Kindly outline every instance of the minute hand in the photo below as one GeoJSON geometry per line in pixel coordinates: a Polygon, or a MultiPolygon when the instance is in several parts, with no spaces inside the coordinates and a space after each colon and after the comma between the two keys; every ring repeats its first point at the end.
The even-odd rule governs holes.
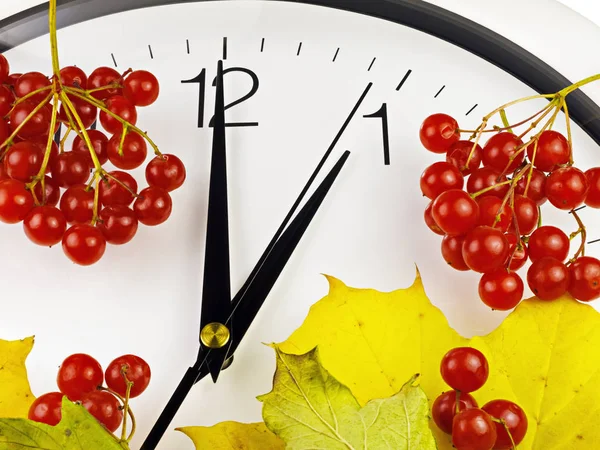
{"type": "Polygon", "coordinates": [[[231,317],[227,321],[232,331],[232,339],[227,354],[219,353],[208,355],[210,367],[221,367],[225,359],[234,353],[252,323],[299,242],[336,179],[351,152],[346,151],[338,161],[295,218],[281,236],[263,261],[261,266],[253,269],[254,276],[246,290],[240,291],[233,300],[231,317]]]}

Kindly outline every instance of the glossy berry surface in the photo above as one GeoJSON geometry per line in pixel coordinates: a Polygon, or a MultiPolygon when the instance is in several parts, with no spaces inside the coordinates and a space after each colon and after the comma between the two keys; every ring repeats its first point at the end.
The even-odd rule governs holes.
{"type": "Polygon", "coordinates": [[[133,201],[134,197],[133,193],[137,193],[138,186],[136,181],[129,173],[121,171],[112,171],[107,174],[109,175],[108,180],[102,180],[99,185],[99,197],[101,202],[104,206],[119,205],[127,206],[133,201]]]}
{"type": "MultiPolygon", "coordinates": [[[[102,132],[98,130],[87,130],[88,136],[91,142],[96,155],[101,165],[105,164],[108,160],[108,137],[102,132]]],[[[76,136],[72,145],[72,151],[76,153],[82,153],[88,160],[89,167],[93,167],[92,159],[88,148],[84,140],[78,136],[76,136]]]]}
{"type": "Polygon", "coordinates": [[[486,196],[476,199],[479,207],[479,220],[478,225],[483,225],[492,227],[501,230],[502,232],[506,232],[511,224],[513,217],[513,212],[507,201],[503,206],[503,202],[500,198],[493,196],[486,196]]]}
{"type": "Polygon", "coordinates": [[[79,265],[85,266],[94,264],[100,260],[104,254],[106,247],[106,239],[99,229],[87,224],[75,224],[68,229],[63,236],[62,247],[65,254],[71,261],[79,265]]]}
{"type": "Polygon", "coordinates": [[[465,238],[463,245],[462,252],[464,260],[468,267],[477,272],[484,273],[495,270],[503,266],[507,259],[509,252],[509,245],[505,236],[500,230],[486,226],[478,226],[468,233],[465,238]]]}
{"type": "Polygon", "coordinates": [[[18,130],[18,136],[24,139],[40,135],[47,135],[50,127],[51,113],[48,109],[42,108],[35,112],[38,104],[31,100],[25,100],[15,106],[12,110],[9,118],[12,130],[18,130]],[[32,117],[26,121],[28,116],[32,117]]]}
{"type": "Polygon", "coordinates": [[[35,185],[34,191],[36,198],[41,204],[45,205],[56,206],[59,202],[61,195],[60,187],[56,181],[50,176],[44,176],[44,191],[42,191],[42,183],[40,182],[35,185]]]}
{"type": "MultiPolygon", "coordinates": [[[[437,426],[444,432],[448,434],[452,434],[452,426],[453,420],[457,412],[457,408],[456,406],[458,393],[453,390],[442,393],[439,397],[437,397],[432,406],[432,417],[437,426]]],[[[476,401],[470,394],[461,392],[458,398],[458,412],[472,408],[477,408],[478,406],[476,401]]]]}
{"type": "Polygon", "coordinates": [[[100,219],[97,225],[98,229],[103,233],[108,243],[115,245],[122,245],[132,240],[136,233],[138,228],[138,221],[132,209],[126,206],[120,205],[112,205],[102,209],[99,216],[100,219]]]}
{"type": "Polygon", "coordinates": [[[68,188],[63,194],[60,200],[60,208],[66,219],[69,223],[90,223],[93,217],[93,209],[95,190],[92,188],[88,190],[86,184],[77,184],[68,188]]]}
{"type": "Polygon", "coordinates": [[[422,144],[425,148],[434,153],[446,153],[452,144],[456,143],[460,137],[458,131],[458,124],[456,120],[447,114],[437,113],[427,117],[422,124],[420,129],[419,136],[422,144]]]}
{"type": "Polygon", "coordinates": [[[108,67],[100,67],[89,73],[87,85],[88,89],[96,89],[108,86],[108,87],[92,92],[91,95],[97,99],[102,100],[115,95],[121,95],[123,89],[111,86],[110,85],[114,83],[118,84],[121,80],[121,75],[115,69],[108,67]]]}
{"type": "Polygon", "coordinates": [[[442,359],[440,367],[441,376],[444,380],[451,388],[467,393],[475,391],[481,388],[487,380],[489,373],[489,368],[487,360],[483,354],[478,350],[471,347],[457,347],[447,352],[442,359]]]}
{"type": "Polygon", "coordinates": [[[64,152],[57,157],[52,166],[51,171],[52,176],[58,183],[62,187],[68,187],[73,185],[86,183],[90,176],[91,167],[86,156],[80,153],[70,152],[64,152]]]}
{"type": "Polygon", "coordinates": [[[133,383],[130,393],[130,398],[136,397],[143,393],[149,385],[151,377],[151,369],[147,362],[140,357],[135,355],[128,354],[119,357],[112,361],[108,366],[105,373],[106,383],[109,388],[121,395],[125,396],[127,387],[123,373],[124,371],[128,380],[133,383]]]}
{"type": "Polygon", "coordinates": [[[37,422],[53,426],[57,425],[60,421],[62,416],[61,411],[63,394],[60,392],[51,392],[42,395],[35,399],[31,405],[28,412],[28,419],[37,422]]]}
{"type": "Polygon", "coordinates": [[[122,136],[122,133],[118,133],[112,136],[107,145],[107,151],[110,162],[117,168],[125,170],[129,170],[137,168],[145,161],[147,154],[147,147],[145,139],[139,134],[135,132],[128,132],[124,138],[122,148],[120,148],[122,136]]]}
{"type": "Polygon", "coordinates": [[[473,150],[474,143],[470,141],[461,140],[451,145],[446,154],[446,161],[452,164],[459,169],[465,177],[470,174],[481,165],[483,149],[477,144],[473,150]],[[469,155],[471,155],[471,159],[469,161],[469,155]]]}
{"type": "Polygon", "coordinates": [[[563,210],[571,210],[581,205],[584,201],[588,192],[589,184],[587,177],[582,171],[574,167],[555,169],[548,177],[546,185],[546,194],[550,203],[557,208],[563,210]]]}
{"type": "Polygon", "coordinates": [[[161,188],[153,187],[149,187],[140,191],[138,198],[134,201],[133,209],[138,220],[143,224],[149,226],[153,226],[158,225],[166,221],[170,216],[172,209],[172,201],[171,197],[167,191],[161,188]]]}
{"type": "Polygon", "coordinates": [[[83,407],[105,427],[111,432],[115,432],[119,427],[123,420],[123,411],[120,409],[121,405],[118,399],[107,391],[95,390],[83,395],[82,402],[83,407]]]}
{"type": "Polygon", "coordinates": [[[69,356],[63,361],[58,371],[57,382],[60,391],[72,401],[77,401],[82,399],[83,395],[95,390],[99,386],[101,386],[104,378],[102,368],[96,359],[87,354],[77,353],[69,356]]]}
{"type": "Polygon", "coordinates": [[[435,200],[441,193],[453,189],[462,189],[464,182],[463,176],[455,166],[446,162],[436,162],[425,169],[420,178],[420,185],[422,193],[431,200],[435,200]]]}
{"type": "Polygon", "coordinates": [[[34,201],[31,192],[26,189],[25,184],[19,181],[10,179],[0,181],[0,221],[10,224],[18,223],[25,218],[34,205],[34,201]]]}
{"type": "Polygon", "coordinates": [[[441,250],[442,255],[447,264],[453,268],[460,271],[468,271],[469,268],[466,264],[462,255],[462,247],[464,240],[464,236],[447,236],[442,239],[441,250]]]}
{"type": "MultiPolygon", "coordinates": [[[[135,106],[128,100],[125,97],[116,95],[105,100],[105,107],[115,115],[127,121],[132,125],[135,125],[137,121],[137,112],[135,106]]],[[[115,134],[122,132],[123,127],[122,123],[116,118],[103,111],[101,111],[99,115],[99,119],[102,126],[108,133],[115,134]]]]}
{"type": "Polygon", "coordinates": [[[505,234],[506,237],[509,244],[509,254],[507,260],[507,265],[509,262],[509,270],[516,271],[525,265],[528,259],[528,247],[515,233],[510,232],[505,234]]]}
{"type": "Polygon", "coordinates": [[[547,180],[547,176],[541,171],[539,169],[533,168],[533,170],[526,172],[517,182],[514,193],[525,196],[535,201],[539,207],[547,201],[545,188],[547,180]],[[525,191],[527,188],[527,195],[525,195],[525,191]]]}
{"type": "Polygon", "coordinates": [[[177,156],[170,154],[164,154],[161,156],[156,156],[147,164],[145,172],[145,176],[149,186],[160,187],[170,192],[177,189],[182,186],[186,178],[186,170],[184,164],[177,156]]]}
{"type": "MultiPolygon", "coordinates": [[[[50,81],[43,73],[37,72],[28,72],[20,76],[15,83],[14,88],[15,95],[20,98],[25,96],[37,90],[50,86],[50,81]]],[[[46,89],[45,91],[39,92],[28,98],[28,99],[37,104],[43,101],[50,93],[50,89],[46,89]]]]}
{"type": "Polygon", "coordinates": [[[444,231],[439,227],[433,218],[432,213],[432,206],[433,202],[430,202],[427,206],[424,211],[424,220],[426,224],[429,228],[430,230],[439,235],[445,235],[444,231]]]}
{"type": "Polygon", "coordinates": [[[493,450],[509,450],[513,448],[512,442],[518,446],[523,440],[526,434],[528,426],[528,421],[525,413],[521,407],[513,402],[506,400],[492,400],[484,405],[481,409],[486,412],[491,416],[499,420],[502,420],[508,429],[508,433],[503,423],[495,423],[497,438],[493,450]]]}
{"type": "Polygon", "coordinates": [[[549,256],[555,258],[560,261],[565,261],[569,253],[570,245],[570,241],[567,235],[560,229],[556,227],[547,225],[538,228],[533,232],[529,238],[528,245],[529,256],[532,262],[534,262],[543,257],[549,256]]]}
{"type": "Polygon", "coordinates": [[[53,246],[61,241],[65,231],[67,223],[63,213],[57,208],[53,206],[39,206],[32,209],[23,221],[23,226],[26,236],[34,243],[41,246],[53,246]]]}
{"type": "Polygon", "coordinates": [[[31,142],[27,141],[23,141],[11,146],[4,157],[4,165],[7,175],[16,180],[24,182],[29,182],[33,176],[37,175],[42,166],[43,154],[39,147],[31,142]]]}
{"type": "Polygon", "coordinates": [[[517,150],[523,143],[515,134],[508,132],[501,132],[492,136],[487,142],[483,148],[483,152],[482,161],[484,166],[495,168],[502,173],[511,173],[523,163],[525,153],[523,149],[517,150]]]}
{"type": "Polygon", "coordinates": [[[453,422],[452,435],[452,442],[457,450],[492,450],[497,438],[496,427],[489,414],[482,410],[477,408],[467,409],[457,414],[453,422]]]}
{"type": "Polygon", "coordinates": [[[596,258],[588,256],[580,256],[569,266],[570,282],[568,291],[575,299],[582,301],[591,301],[600,298],[600,261],[596,258]]]}
{"type": "Polygon", "coordinates": [[[538,224],[539,214],[538,206],[533,199],[519,195],[515,195],[514,200],[514,213],[518,226],[519,235],[528,235],[535,229],[538,224]]]}
{"type": "Polygon", "coordinates": [[[507,181],[506,176],[501,174],[501,171],[491,167],[481,167],[473,172],[467,181],[466,189],[468,193],[475,194],[488,188],[492,188],[480,194],[477,197],[488,196],[496,196],[502,198],[507,194],[509,187],[507,184],[502,185],[501,183],[507,181]]]}
{"type": "Polygon", "coordinates": [[[466,233],[475,227],[479,219],[479,208],[476,202],[465,191],[458,189],[454,189],[442,193],[433,201],[432,208],[432,216],[435,222],[446,234],[453,235],[460,235],[466,233]]]}
{"type": "Polygon", "coordinates": [[[595,167],[586,171],[585,174],[589,185],[589,189],[585,201],[586,205],[595,208],[600,208],[600,167],[595,167]]]}
{"type": "Polygon", "coordinates": [[[160,89],[158,80],[153,74],[145,70],[136,70],[127,75],[123,83],[123,96],[132,102],[136,106],[147,106],[155,102],[159,95],[160,89]]]}
{"type": "Polygon", "coordinates": [[[479,295],[484,304],[495,310],[507,311],[514,308],[523,299],[524,284],[520,276],[515,272],[510,272],[503,268],[495,271],[483,274],[479,283],[479,295]]]}
{"type": "Polygon", "coordinates": [[[561,165],[566,164],[569,160],[569,156],[570,152],[568,142],[565,136],[558,132],[553,130],[545,130],[540,135],[535,153],[535,161],[534,158],[534,143],[528,145],[527,150],[529,161],[533,161],[535,167],[544,172],[549,172],[561,165]]]}
{"type": "Polygon", "coordinates": [[[570,275],[569,270],[564,263],[555,258],[546,256],[535,261],[529,268],[527,274],[527,281],[529,286],[532,291],[539,299],[548,301],[556,299],[565,294],[569,288],[570,280],[570,275]]]}

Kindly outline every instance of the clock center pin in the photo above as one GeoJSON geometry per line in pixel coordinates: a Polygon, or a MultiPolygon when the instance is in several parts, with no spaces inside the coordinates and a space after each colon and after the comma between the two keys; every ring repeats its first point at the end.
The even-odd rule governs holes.
{"type": "Polygon", "coordinates": [[[217,322],[213,322],[208,324],[201,330],[200,337],[202,344],[209,348],[214,349],[222,348],[229,342],[230,338],[230,332],[228,328],[223,324],[217,322]]]}

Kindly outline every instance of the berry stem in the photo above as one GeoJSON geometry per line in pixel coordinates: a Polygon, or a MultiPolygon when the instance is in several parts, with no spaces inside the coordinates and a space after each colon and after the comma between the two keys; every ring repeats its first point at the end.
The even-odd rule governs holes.
{"type": "Polygon", "coordinates": [[[559,95],[563,97],[565,97],[570,93],[579,88],[580,88],[585,85],[595,81],[600,80],[600,74],[596,74],[583,79],[578,82],[566,87],[557,93],[557,95],[559,95]]]}
{"type": "Polygon", "coordinates": [[[566,101],[564,101],[563,104],[563,109],[565,117],[566,123],[567,137],[569,148],[569,165],[572,165],[574,161],[573,158],[573,152],[572,135],[569,114],[568,107],[566,101]]]}
{"type": "Polygon", "coordinates": [[[93,215],[91,225],[95,226],[98,220],[99,195],[99,190],[100,192],[99,186],[101,178],[100,172],[96,172],[94,177],[95,185],[94,199],[93,208],[93,215]]]}
{"type": "Polygon", "coordinates": [[[109,173],[103,171],[103,174],[108,178],[114,181],[134,196],[136,199],[139,195],[128,186],[120,180],[109,173]]]}
{"type": "Polygon", "coordinates": [[[128,131],[128,125],[123,125],[123,129],[122,133],[118,150],[118,155],[122,157],[123,155],[123,147],[125,138],[128,131]]]}
{"type": "Polygon", "coordinates": [[[153,149],[155,154],[158,156],[163,156],[154,142],[145,132],[108,109],[103,103],[86,94],[86,91],[76,88],[64,87],[64,91],[65,91],[74,96],[87,101],[91,104],[121,123],[123,126],[127,126],[139,134],[146,139],[153,149]]]}
{"type": "Polygon", "coordinates": [[[20,97],[16,100],[7,116],[10,115],[15,106],[29,99],[37,94],[44,92],[53,88],[52,84],[48,86],[45,86],[29,93],[22,97],[20,97]]]}
{"type": "Polygon", "coordinates": [[[507,117],[505,109],[501,109],[500,111],[500,115],[502,122],[504,126],[504,130],[509,131],[507,132],[513,133],[512,129],[507,117]]]}
{"type": "MultiPolygon", "coordinates": [[[[124,401],[124,406],[123,406],[126,411],[129,411],[129,401],[130,397],[131,389],[134,383],[129,380],[127,376],[127,369],[125,365],[121,369],[121,373],[125,381],[126,385],[126,393],[124,401]]],[[[121,437],[121,441],[128,441],[133,435],[135,431],[135,422],[132,415],[132,429],[129,437],[126,437],[127,414],[125,415],[123,421],[122,432],[121,437]]]]}
{"type": "MultiPolygon", "coordinates": [[[[132,426],[132,429],[127,439],[123,440],[118,441],[123,445],[128,443],[132,438],[136,429],[136,423],[135,416],[130,406],[128,404],[126,409],[125,406],[122,407],[130,417],[132,426]]],[[[116,392],[109,388],[101,386],[97,388],[100,390],[106,391],[110,393],[116,397],[125,405],[125,398],[116,392]]]]}
{"type": "Polygon", "coordinates": [[[50,38],[52,61],[53,72],[56,77],[60,79],[60,69],[58,53],[57,33],[56,18],[57,0],[49,0],[49,26],[50,38]]]}
{"type": "Polygon", "coordinates": [[[506,423],[503,419],[498,419],[492,416],[490,416],[491,420],[494,422],[502,424],[506,432],[509,437],[511,444],[511,449],[509,450],[516,450],[517,448],[511,433],[506,423]]]}
{"type": "Polygon", "coordinates": [[[455,402],[455,414],[459,414],[460,412],[460,399],[461,393],[459,390],[455,390],[456,395],[455,402]]]}
{"type": "Polygon", "coordinates": [[[505,185],[512,183],[512,180],[507,180],[502,182],[494,184],[474,193],[470,194],[471,198],[475,199],[477,197],[496,188],[497,187],[505,185]]]}
{"type": "Polygon", "coordinates": [[[587,238],[587,231],[585,226],[583,222],[576,211],[572,209],[571,213],[575,219],[579,227],[575,232],[570,234],[570,240],[580,234],[581,236],[581,243],[577,251],[573,257],[568,263],[569,265],[573,262],[580,256],[585,256],[585,245],[587,238]]]}
{"type": "Polygon", "coordinates": [[[53,97],[54,93],[50,93],[47,97],[36,106],[23,121],[0,146],[0,149],[12,144],[13,139],[16,137],[19,132],[35,114],[37,114],[50,100],[53,97]]]}
{"type": "Polygon", "coordinates": [[[60,141],[59,149],[60,153],[63,153],[64,151],[64,146],[68,137],[70,133],[73,128],[70,126],[68,126],[66,131],[65,131],[64,135],[60,141]]]}
{"type": "Polygon", "coordinates": [[[99,161],[86,129],[84,125],[73,104],[63,90],[60,94],[63,104],[67,106],[76,122],[83,136],[82,136],[87,146],[94,165],[95,171],[102,171],[102,166],[99,161]]]}

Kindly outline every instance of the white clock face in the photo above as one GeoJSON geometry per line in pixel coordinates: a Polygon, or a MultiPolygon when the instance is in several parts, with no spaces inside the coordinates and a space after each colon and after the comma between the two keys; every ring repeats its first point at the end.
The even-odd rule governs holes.
{"type": "MultiPolygon", "coordinates": [[[[41,248],[29,243],[20,226],[0,225],[4,306],[0,321],[1,338],[14,339],[36,334],[36,346],[27,362],[34,394],[55,390],[54,371],[65,356],[79,351],[91,354],[104,364],[123,353],[137,353],[149,362],[154,374],[148,391],[134,402],[139,428],[132,447],[139,446],[197,353],[212,130],[208,125],[214,106],[214,80],[218,59],[224,59],[225,69],[242,68],[225,74],[225,100],[228,104],[255,90],[251,97],[227,110],[226,121],[259,124],[227,128],[227,136],[232,292],[239,289],[307,180],[363,93],[371,86],[323,169],[323,176],[346,149],[352,154],[237,352],[234,364],[222,374],[216,386],[208,378],[195,386],[170,426],[209,425],[223,420],[260,421],[260,405],[254,397],[269,390],[274,366],[273,351],[260,343],[284,340],[304,320],[310,306],[328,292],[322,273],[331,274],[356,287],[370,287],[386,291],[408,286],[415,276],[415,264],[419,267],[429,296],[445,313],[451,325],[465,335],[487,333],[506,315],[488,310],[477,297],[477,274],[454,272],[440,257],[440,237],[432,234],[423,223],[423,211],[428,202],[419,193],[419,176],[425,167],[440,158],[423,150],[417,135],[421,121],[432,112],[445,112],[457,118],[462,128],[473,129],[484,114],[507,102],[536,92],[495,66],[459,48],[411,28],[357,14],[302,4],[248,1],[192,3],[144,9],[107,16],[58,31],[61,65],[78,65],[88,72],[101,65],[151,70],[160,81],[161,95],[154,105],[139,110],[138,125],[152,137],[164,153],[176,153],[186,164],[189,177],[182,188],[173,193],[173,216],[160,227],[140,227],[135,240],[124,246],[110,246],[99,264],[85,268],[71,264],[59,248],[41,248]],[[386,103],[389,129],[389,164],[385,164],[381,118],[364,118],[378,111],[386,103]],[[199,127],[199,105],[205,117],[199,127]]],[[[43,36],[6,52],[14,72],[51,71],[48,37],[43,36]]],[[[574,127],[575,156],[581,169],[593,166],[598,147],[580,128],[574,127]]],[[[186,438],[169,430],[158,448],[192,448],[186,438]]],[[[563,213],[545,214],[544,222],[575,230],[575,222],[563,213]]],[[[590,230],[598,229],[599,216],[590,212],[584,216],[590,230]]],[[[516,108],[516,116],[525,117],[543,102],[516,108]]],[[[143,183],[143,168],[133,173],[143,183]]],[[[592,245],[589,254],[600,254],[592,245]]]]}

